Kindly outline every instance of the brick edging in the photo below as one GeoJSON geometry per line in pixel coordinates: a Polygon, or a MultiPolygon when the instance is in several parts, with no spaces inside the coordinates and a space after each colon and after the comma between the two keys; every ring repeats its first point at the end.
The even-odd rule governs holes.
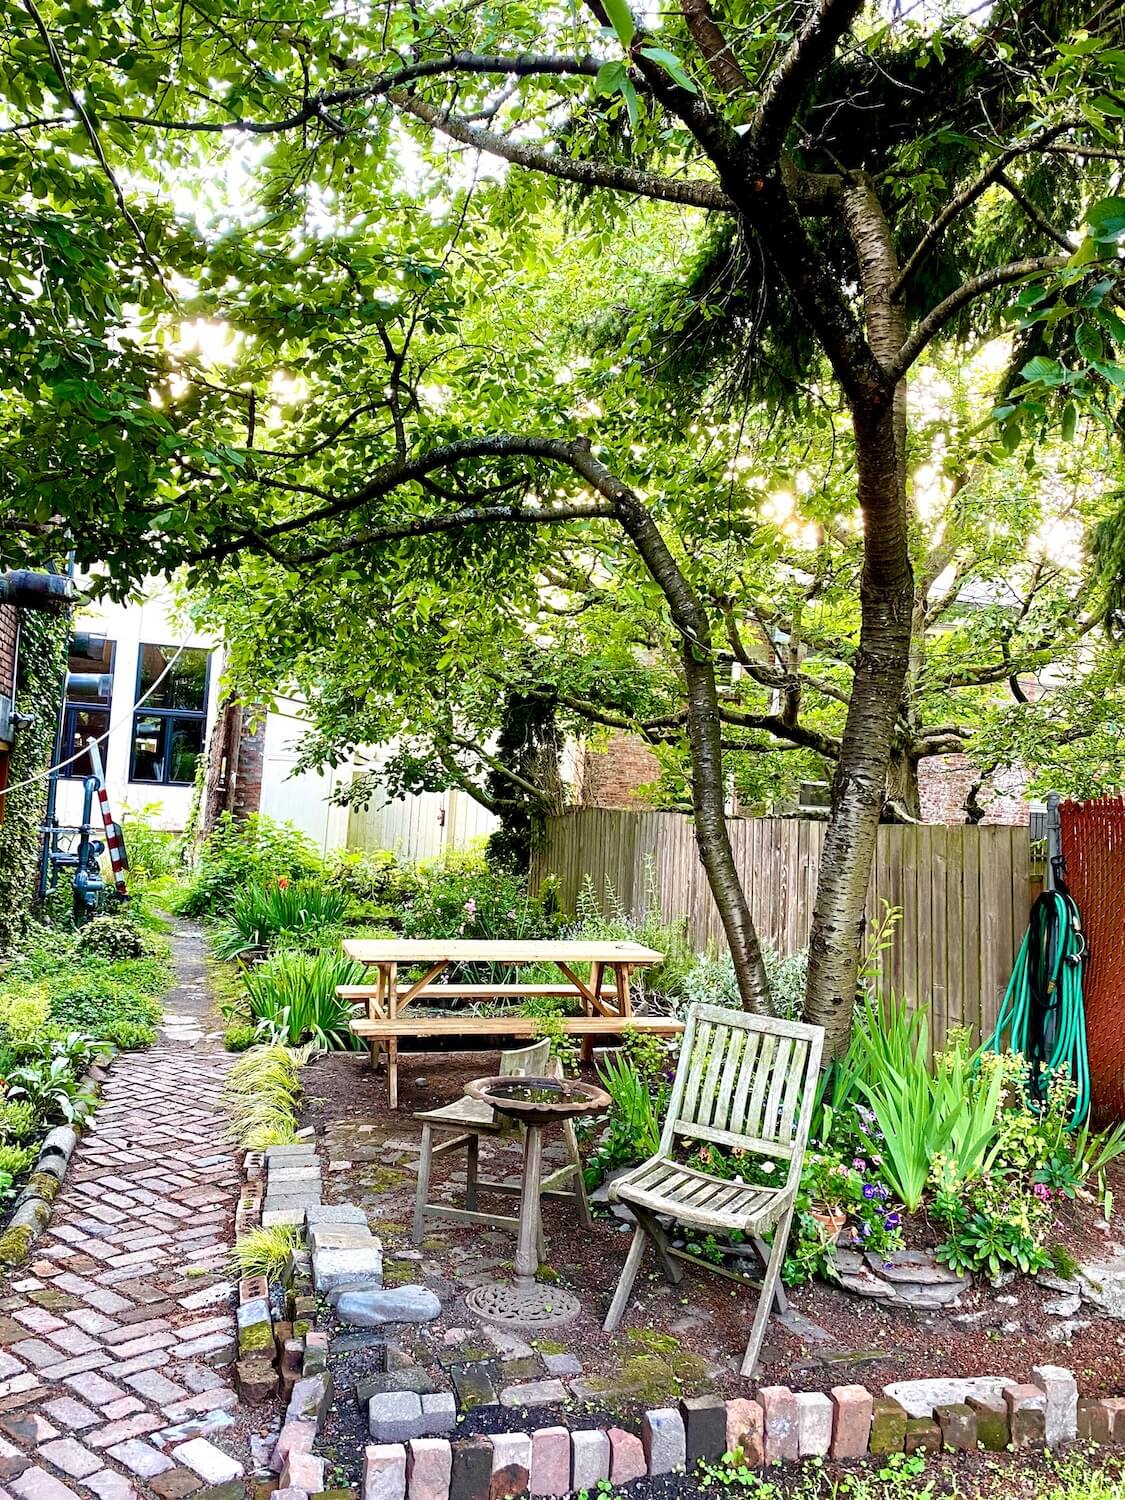
{"type": "Polygon", "coordinates": [[[574,1430],[557,1425],[523,1433],[507,1432],[455,1440],[433,1437],[365,1447],[361,1488],[362,1500],[487,1500],[500,1478],[505,1494],[555,1498],[594,1488],[602,1480],[615,1487],[637,1480],[672,1474],[735,1452],[749,1468],[810,1458],[851,1460],[894,1453],[1029,1450],[1082,1438],[1098,1443],[1125,1443],[1125,1398],[1079,1399],[1073,1373],[1060,1367],[1044,1366],[1034,1369],[1034,1385],[996,1380],[1003,1393],[934,1407],[930,1416],[910,1416],[901,1404],[858,1385],[836,1387],[829,1393],[798,1393],[781,1386],[761,1387],[755,1399],[704,1396],[644,1412],[639,1436],[620,1427],[574,1430]]]}
{"type": "MultiPolygon", "coordinates": [[[[0,1235],[0,1266],[14,1267],[26,1260],[34,1243],[49,1225],[53,1203],[63,1184],[83,1127],[79,1124],[54,1126],[44,1137],[33,1169],[16,1198],[13,1211],[0,1235]]],[[[89,1070],[82,1076],[81,1084],[92,1088],[100,1095],[100,1086],[116,1053],[96,1056],[89,1070]]]]}

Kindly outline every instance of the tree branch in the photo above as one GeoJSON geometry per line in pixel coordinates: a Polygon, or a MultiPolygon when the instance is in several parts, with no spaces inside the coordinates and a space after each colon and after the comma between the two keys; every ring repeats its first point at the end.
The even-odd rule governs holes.
{"type": "Polygon", "coordinates": [[[831,58],[837,45],[862,10],[862,0],[820,0],[797,31],[786,53],[776,67],[766,86],[751,123],[749,138],[762,163],[771,165],[778,159],[787,133],[813,80],[831,58]]]}
{"type": "Polygon", "coordinates": [[[751,87],[750,81],[737,62],[732,49],[715,19],[708,0],[682,0],[681,9],[688,29],[718,87],[727,95],[749,91],[751,87]]]}
{"type": "Polygon", "coordinates": [[[454,73],[516,77],[545,76],[595,76],[600,65],[596,59],[523,54],[510,57],[463,52],[444,57],[420,60],[374,78],[368,83],[313,94],[292,114],[274,121],[253,121],[240,117],[226,121],[189,121],[161,119],[153,116],[113,115],[106,118],[139,127],[185,132],[273,134],[291,131],[317,119],[325,120],[327,111],[376,99],[419,79],[454,73]]]}
{"type": "Polygon", "coordinates": [[[1027,140],[1001,150],[974,179],[948,201],[935,217],[904,264],[891,292],[892,297],[899,297],[911,275],[927,257],[945,229],[959,214],[972,205],[1003,172],[1007,165],[1020,156],[1046,145],[1065,130],[1073,127],[1076,122],[1069,120],[1045,128],[1027,140]]]}
{"type": "Polygon", "coordinates": [[[518,142],[492,131],[476,126],[404,91],[397,91],[389,96],[397,108],[423,121],[436,130],[465,145],[520,166],[580,184],[636,194],[644,197],[701,208],[733,212],[734,206],[719,184],[690,179],[681,181],[627,166],[603,161],[583,161],[524,142],[518,142]]]}
{"type": "Polygon", "coordinates": [[[899,358],[889,373],[896,383],[903,378],[930,342],[956,313],[980,296],[1007,284],[1044,272],[1062,269],[1069,263],[1070,256],[1041,256],[1016,261],[990,269],[964,283],[921,319],[906,339],[899,358]]]}

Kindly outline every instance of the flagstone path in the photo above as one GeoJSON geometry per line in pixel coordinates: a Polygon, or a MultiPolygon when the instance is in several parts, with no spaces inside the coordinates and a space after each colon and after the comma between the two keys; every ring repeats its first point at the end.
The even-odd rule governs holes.
{"type": "Polygon", "coordinates": [[[226,1376],[235,1340],[235,1288],[229,1276],[229,1255],[239,1171],[219,1098],[230,1057],[204,1031],[208,1006],[203,943],[196,930],[185,926],[175,936],[178,985],[166,998],[167,1014],[157,1045],[144,1052],[123,1054],[112,1063],[94,1124],[79,1143],[47,1229],[33,1247],[28,1264],[7,1275],[0,1300],[0,1500],[128,1499],[141,1496],[240,1495],[247,1463],[236,1393],[226,1376]]]}

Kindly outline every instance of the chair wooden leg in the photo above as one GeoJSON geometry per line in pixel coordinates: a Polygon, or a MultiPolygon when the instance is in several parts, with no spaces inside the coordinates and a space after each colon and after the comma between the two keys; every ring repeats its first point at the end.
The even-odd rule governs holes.
{"type": "MultiPolygon", "coordinates": [[[[783,1283],[779,1278],[776,1284],[773,1296],[774,1310],[781,1315],[788,1311],[789,1306],[783,1283]]],[[[770,1248],[760,1237],[753,1236],[752,1241],[759,1255],[764,1269],[769,1264],[770,1248]]]]}
{"type": "Polygon", "coordinates": [[[743,1377],[750,1378],[754,1375],[758,1362],[759,1353],[769,1319],[774,1307],[775,1290],[778,1284],[786,1250],[795,1204],[791,1204],[776,1226],[772,1247],[769,1254],[759,1300],[741,1368],[743,1377]]]}
{"type": "Polygon", "coordinates": [[[652,1242],[666,1280],[673,1285],[678,1285],[683,1279],[683,1267],[670,1252],[668,1237],[656,1216],[644,1210],[634,1208],[635,1215],[652,1242]]]}
{"type": "Polygon", "coordinates": [[[422,1130],[415,1209],[413,1224],[412,1241],[415,1246],[420,1245],[424,1235],[425,1213],[429,1190],[432,1158],[432,1127],[428,1124],[424,1124],[422,1130]]]}
{"type": "Polygon", "coordinates": [[[473,1134],[468,1137],[467,1144],[467,1151],[465,1205],[466,1209],[474,1212],[478,1206],[479,1157],[479,1137],[473,1134]]]}
{"type": "Polygon", "coordinates": [[[633,1237],[603,1328],[608,1333],[614,1332],[620,1323],[642,1260],[646,1235],[643,1225],[639,1224],[633,1237]]]}
{"type": "Polygon", "coordinates": [[[582,1162],[577,1142],[576,1132],[572,1122],[566,1121],[563,1126],[563,1139],[568,1159],[574,1170],[573,1184],[576,1210],[580,1224],[586,1228],[592,1227],[593,1221],[585,1186],[582,1162]]]}

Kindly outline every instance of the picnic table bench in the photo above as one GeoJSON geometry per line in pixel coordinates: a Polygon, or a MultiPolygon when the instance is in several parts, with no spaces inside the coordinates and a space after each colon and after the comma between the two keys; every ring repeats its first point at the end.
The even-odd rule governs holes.
{"type": "Polygon", "coordinates": [[[573,997],[580,1002],[583,1014],[551,1021],[567,1034],[580,1036],[587,1051],[596,1037],[614,1036],[630,1028],[667,1035],[682,1031],[682,1023],[670,1018],[632,1015],[631,977],[634,970],[660,962],[664,955],[634,943],[604,940],[535,941],[495,941],[452,939],[348,940],[342,945],[345,955],[375,970],[375,984],[340,986],[337,992],[343,999],[366,1002],[367,1015],[351,1021],[351,1031],[369,1044],[373,1066],[377,1066],[380,1052],[385,1056],[390,1107],[398,1108],[397,1057],[399,1040],[466,1035],[490,1035],[519,1038],[533,1038],[542,1029],[542,1018],[524,1015],[475,1016],[403,1014],[415,1002],[433,1006],[451,1000],[485,1000],[494,998],[573,997]],[[556,966],[564,978],[556,984],[487,983],[443,984],[437,981],[450,965],[465,963],[516,966],[549,963],[556,966]],[[399,981],[399,969],[423,967],[422,976],[414,981],[399,981]],[[612,987],[604,982],[612,974],[612,987]]]}

